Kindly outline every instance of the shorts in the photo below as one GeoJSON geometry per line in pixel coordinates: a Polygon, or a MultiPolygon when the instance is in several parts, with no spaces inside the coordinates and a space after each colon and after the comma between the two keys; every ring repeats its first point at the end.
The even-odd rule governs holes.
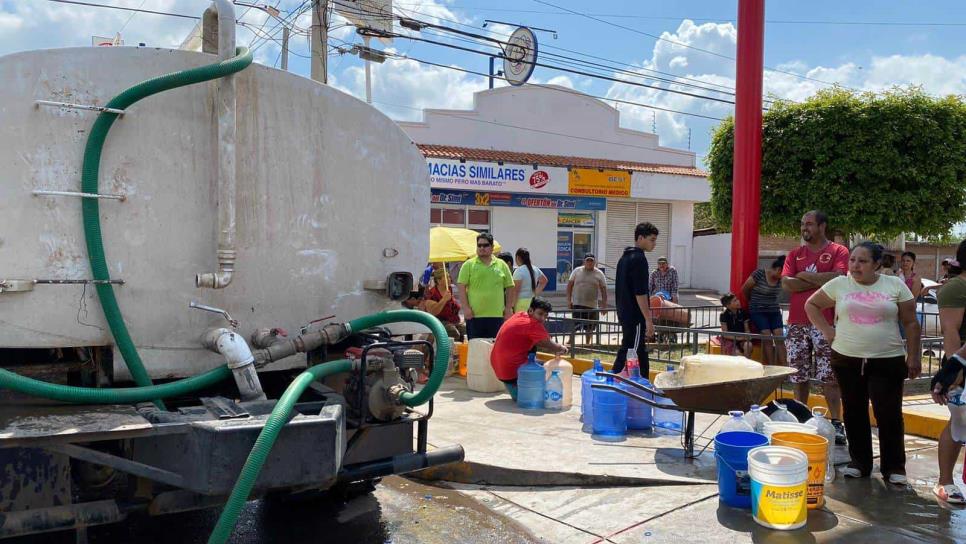
{"type": "Polygon", "coordinates": [[[723,354],[728,355],[733,355],[740,354],[739,350],[743,349],[743,345],[750,342],[747,340],[741,340],[735,341],[734,339],[726,338],[721,338],[721,350],[723,354]]]}
{"type": "Polygon", "coordinates": [[[831,365],[831,348],[819,329],[809,324],[789,324],[785,342],[789,366],[795,369],[796,373],[790,376],[790,382],[795,383],[806,383],[811,379],[816,379],[824,383],[837,384],[831,365]],[[814,371],[812,364],[814,358],[814,371]]]}
{"type": "Polygon", "coordinates": [[[779,330],[783,328],[782,312],[778,311],[750,311],[750,319],[755,328],[760,332],[779,330]]]}
{"type": "Polygon", "coordinates": [[[505,387],[507,391],[510,395],[513,401],[517,401],[518,397],[518,388],[517,379],[512,380],[501,380],[505,387]]]}
{"type": "Polygon", "coordinates": [[[478,318],[468,319],[465,324],[468,339],[482,338],[491,339],[495,338],[504,321],[502,317],[496,317],[492,318],[488,317],[478,318]]]}
{"type": "Polygon", "coordinates": [[[595,331],[597,328],[600,317],[600,312],[598,309],[574,304],[573,307],[573,319],[593,321],[593,323],[585,322],[577,322],[576,325],[575,330],[583,330],[589,332],[595,331]]]}

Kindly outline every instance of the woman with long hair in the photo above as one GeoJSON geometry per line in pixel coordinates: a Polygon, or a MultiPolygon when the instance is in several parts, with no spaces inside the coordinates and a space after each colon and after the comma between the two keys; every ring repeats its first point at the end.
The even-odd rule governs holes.
{"type": "Polygon", "coordinates": [[[548,281],[546,277],[540,269],[533,266],[529,251],[525,248],[520,248],[514,253],[517,266],[513,273],[514,289],[512,300],[515,313],[528,310],[532,298],[541,294],[548,281]]]}
{"type": "Polygon", "coordinates": [[[741,289],[749,308],[749,315],[751,322],[762,336],[766,337],[762,339],[762,350],[766,365],[785,365],[785,359],[784,342],[774,340],[783,337],[783,318],[779,302],[779,298],[782,291],[781,276],[786,256],[780,256],[772,262],[768,269],[758,269],[749,276],[741,289]]]}
{"type": "Polygon", "coordinates": [[[921,371],[920,327],[915,315],[915,299],[906,284],[898,278],[876,272],[882,258],[883,247],[872,242],[862,242],[851,251],[848,267],[849,275],[833,278],[810,296],[805,305],[806,315],[831,345],[832,368],[841,390],[845,424],[851,462],[841,473],[848,478],[866,478],[873,471],[873,455],[869,408],[870,400],[877,423],[880,452],[880,471],[884,479],[893,485],[907,484],[902,407],[904,379],[918,377],[921,371]],[[834,307],[835,313],[834,327],[823,316],[823,310],[834,307]],[[905,329],[908,340],[905,346],[899,334],[899,322],[905,329]]]}

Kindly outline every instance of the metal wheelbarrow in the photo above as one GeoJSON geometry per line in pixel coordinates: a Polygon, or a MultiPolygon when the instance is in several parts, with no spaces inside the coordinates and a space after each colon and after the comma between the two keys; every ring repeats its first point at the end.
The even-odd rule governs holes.
{"type": "Polygon", "coordinates": [[[787,377],[796,371],[788,367],[764,366],[765,375],[757,378],[691,385],[680,385],[677,379],[677,371],[669,371],[658,374],[653,384],[663,392],[646,387],[617,374],[602,372],[595,373],[600,377],[609,377],[637,391],[658,397],[670,399],[675,405],[664,405],[615,384],[593,384],[591,388],[616,392],[624,396],[644,403],[656,408],[678,411],[684,413],[685,419],[682,441],[685,458],[692,459],[703,453],[710,443],[706,444],[695,456],[694,422],[696,413],[704,413],[725,415],[732,410],[747,410],[752,404],[759,404],[778,388],[787,377]]]}

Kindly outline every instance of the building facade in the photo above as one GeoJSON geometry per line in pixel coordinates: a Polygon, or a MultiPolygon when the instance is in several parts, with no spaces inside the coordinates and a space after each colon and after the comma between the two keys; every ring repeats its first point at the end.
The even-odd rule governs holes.
{"type": "Polygon", "coordinates": [[[661,147],[656,135],[620,127],[620,111],[600,101],[563,87],[532,85],[521,87],[505,87],[475,93],[473,110],[425,110],[423,122],[399,122],[425,155],[432,185],[431,223],[490,232],[512,254],[519,247],[528,247],[534,264],[548,273],[552,286],[565,281],[573,267],[581,265],[585,253],[595,253],[609,278],[624,248],[633,244],[633,227],[644,220],[654,223],[662,231],[651,261],[664,254],[678,270],[682,286],[690,285],[694,203],[707,201],[711,193],[705,173],[696,167],[694,152],[661,147]]]}

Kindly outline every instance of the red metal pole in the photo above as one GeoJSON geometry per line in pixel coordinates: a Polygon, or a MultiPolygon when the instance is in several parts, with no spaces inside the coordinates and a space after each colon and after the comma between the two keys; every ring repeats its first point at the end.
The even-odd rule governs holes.
{"type": "Polygon", "coordinates": [[[740,287],[751,273],[757,268],[760,204],[763,62],[764,32],[764,0],[739,0],[738,8],[735,127],[733,175],[731,291],[740,294],[740,287]]]}

